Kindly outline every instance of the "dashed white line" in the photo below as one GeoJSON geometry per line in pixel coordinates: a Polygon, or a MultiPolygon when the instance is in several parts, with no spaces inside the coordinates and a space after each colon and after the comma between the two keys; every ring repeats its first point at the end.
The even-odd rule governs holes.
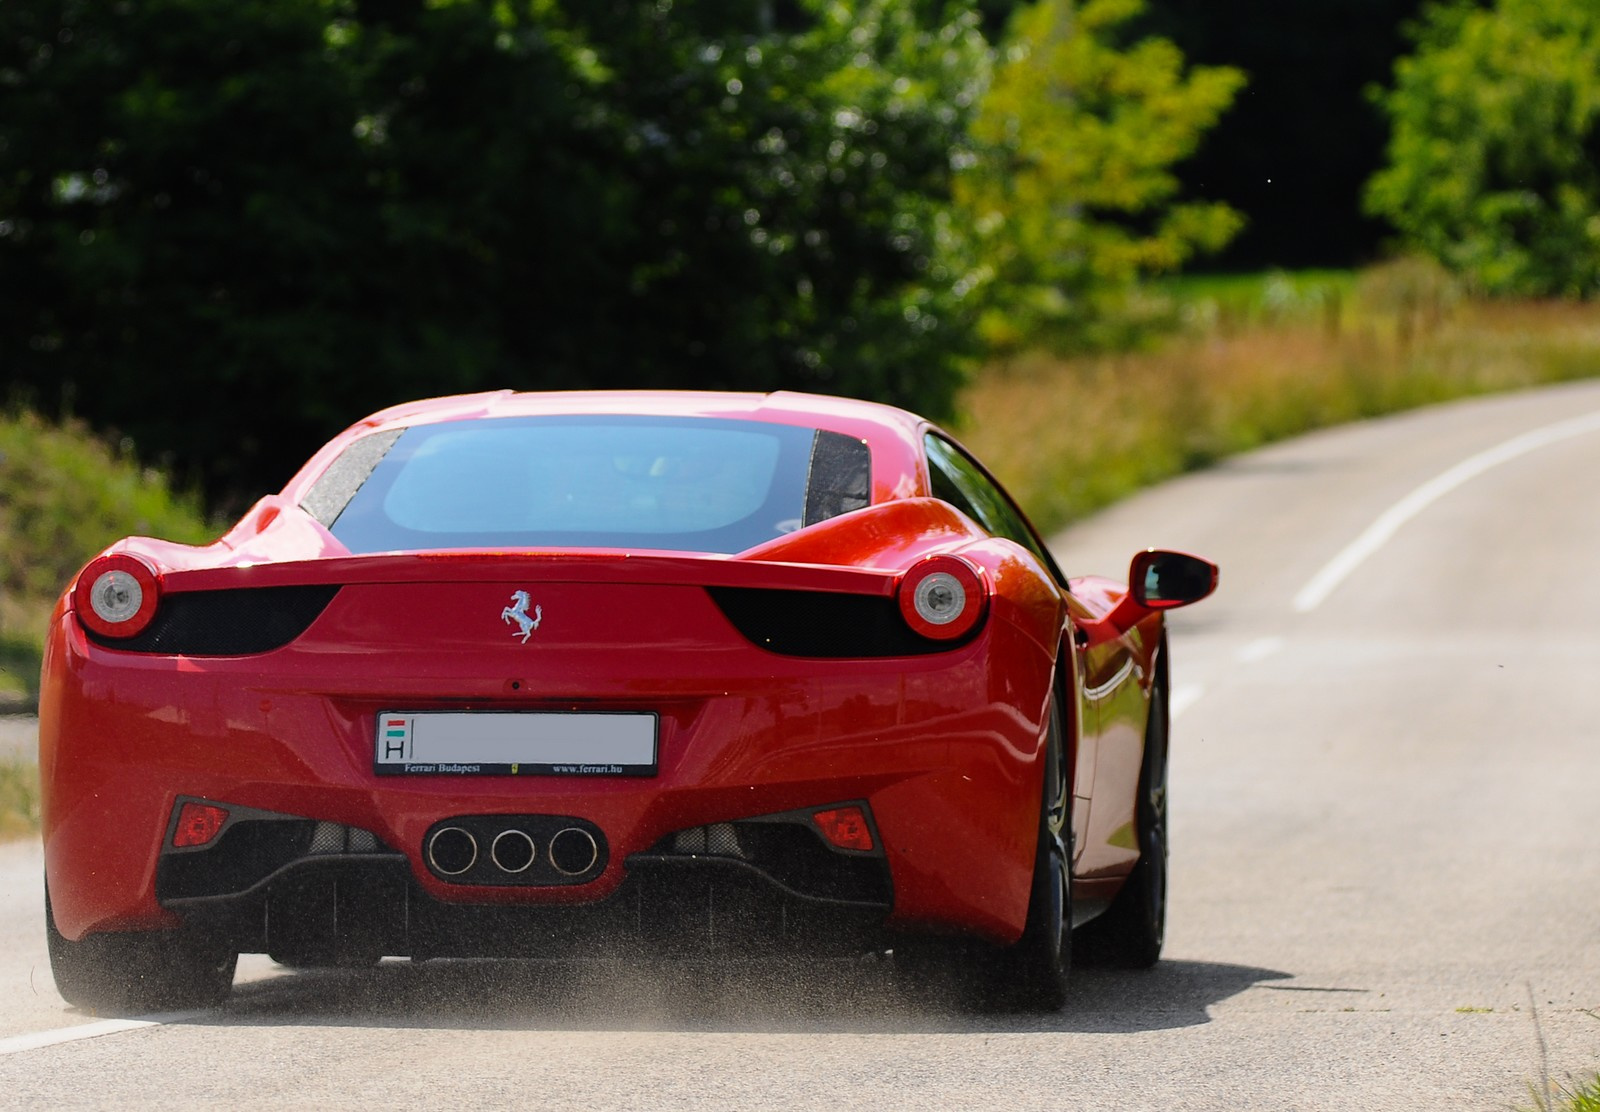
{"type": "Polygon", "coordinates": [[[1237,651],[1235,658],[1239,663],[1256,663],[1282,650],[1286,643],[1282,636],[1268,636],[1249,642],[1237,651]]]}
{"type": "Polygon", "coordinates": [[[1382,548],[1402,526],[1440,498],[1488,470],[1536,450],[1573,437],[1600,430],[1600,411],[1530,431],[1470,457],[1418,487],[1382,514],[1354,541],[1341,551],[1306,584],[1292,601],[1294,610],[1303,614],[1316,609],[1352,573],[1366,560],[1382,548]]]}

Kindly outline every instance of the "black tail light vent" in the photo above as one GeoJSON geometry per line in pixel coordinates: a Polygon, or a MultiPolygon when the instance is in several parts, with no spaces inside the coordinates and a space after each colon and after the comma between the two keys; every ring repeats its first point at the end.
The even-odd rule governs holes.
{"type": "Polygon", "coordinates": [[[326,608],[340,588],[336,585],[323,585],[183,592],[164,595],[152,622],[136,636],[122,639],[106,637],[90,631],[88,636],[99,645],[124,651],[191,656],[234,656],[258,654],[281,648],[300,636],[326,608]]]}
{"type": "Polygon", "coordinates": [[[740,633],[756,645],[782,655],[821,658],[863,658],[919,655],[950,650],[957,642],[935,642],[924,639],[907,626],[893,597],[755,588],[707,588],[713,600],[740,633]]]}

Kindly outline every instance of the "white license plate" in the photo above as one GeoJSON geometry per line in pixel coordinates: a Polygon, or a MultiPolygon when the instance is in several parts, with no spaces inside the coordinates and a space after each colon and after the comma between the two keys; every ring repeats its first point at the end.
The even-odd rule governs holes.
{"type": "Polygon", "coordinates": [[[559,712],[420,712],[388,711],[378,714],[376,726],[375,771],[380,774],[438,775],[510,775],[653,776],[657,771],[657,716],[651,713],[559,712]]]}

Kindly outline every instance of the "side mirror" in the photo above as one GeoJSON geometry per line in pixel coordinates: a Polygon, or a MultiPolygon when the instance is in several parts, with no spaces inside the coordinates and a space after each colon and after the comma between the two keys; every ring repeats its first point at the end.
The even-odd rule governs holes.
{"type": "Polygon", "coordinates": [[[1215,564],[1198,557],[1174,551],[1150,550],[1136,554],[1132,561],[1129,576],[1130,595],[1140,606],[1153,610],[1166,610],[1188,605],[1208,597],[1217,588],[1219,571],[1215,564]]]}

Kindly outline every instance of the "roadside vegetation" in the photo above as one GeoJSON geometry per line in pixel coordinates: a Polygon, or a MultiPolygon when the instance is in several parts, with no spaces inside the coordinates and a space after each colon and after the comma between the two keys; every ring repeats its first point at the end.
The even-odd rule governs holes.
{"type": "Polygon", "coordinates": [[[206,541],[217,532],[207,526],[195,496],[176,491],[161,470],[140,465],[129,446],[94,436],[80,423],[50,424],[27,412],[0,414],[0,602],[0,710],[30,709],[37,696],[41,647],[51,608],[65,583],[91,557],[118,537],[134,534],[155,535],[191,543],[206,541]]]}
{"type": "Polygon", "coordinates": [[[1469,299],[1441,269],[1421,261],[1404,261],[1361,272],[1318,272],[1178,280],[1163,289],[1180,331],[1140,350],[1066,357],[1032,353],[989,368],[964,394],[959,435],[1018,497],[1041,529],[1051,531],[1153,483],[1310,429],[1461,397],[1600,375],[1600,306],[1585,302],[1469,299]]]}
{"type": "Polygon", "coordinates": [[[1547,1084],[1549,1093],[1541,1092],[1537,1087],[1530,1085],[1530,1093],[1535,1100],[1530,1112],[1600,1112],[1600,1076],[1572,1088],[1553,1082],[1547,1084]]]}
{"type": "Polygon", "coordinates": [[[18,758],[0,760],[0,842],[32,834],[38,830],[40,819],[40,794],[38,766],[31,760],[18,758]]]}
{"type": "Polygon", "coordinates": [[[1044,329],[1097,342],[1123,333],[1117,317],[1138,282],[1226,244],[1244,218],[1223,202],[1187,197],[1174,170],[1225,112],[1245,78],[1235,67],[1191,65],[1175,44],[1139,26],[1144,0],[690,4],[464,1],[391,5],[302,0],[180,0],[124,5],[8,0],[0,6],[0,362],[13,395],[51,418],[67,411],[161,453],[216,506],[275,483],[352,414],[428,394],[623,386],[810,390],[874,398],[946,418],[987,345],[1026,346],[1044,329]],[[252,436],[211,418],[216,397],[252,417],[252,436]]]}

